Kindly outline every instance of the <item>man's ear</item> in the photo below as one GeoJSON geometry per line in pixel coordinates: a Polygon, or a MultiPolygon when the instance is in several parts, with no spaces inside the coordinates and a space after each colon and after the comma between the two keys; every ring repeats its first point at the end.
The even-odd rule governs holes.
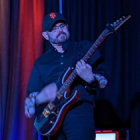
{"type": "Polygon", "coordinates": [[[42,32],[42,36],[47,40],[48,40],[48,33],[46,32],[42,32]]]}

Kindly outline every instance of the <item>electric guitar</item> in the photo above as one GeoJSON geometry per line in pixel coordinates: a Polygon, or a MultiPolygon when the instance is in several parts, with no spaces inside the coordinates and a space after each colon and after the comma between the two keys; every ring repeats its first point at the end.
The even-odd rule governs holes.
{"type": "MultiPolygon", "coordinates": [[[[75,79],[77,76],[76,70],[71,68],[68,68],[68,69],[64,76],[63,77],[63,82],[61,88],[57,91],[57,95],[55,100],[52,103],[48,103],[42,112],[42,113],[35,117],[34,124],[35,127],[37,131],[41,133],[43,135],[52,135],[56,133],[62,123],[65,116],[65,115],[71,106],[76,103],[80,96],[80,94],[78,91],[74,91],[76,92],[70,94],[69,89],[72,83],[75,79]]],[[[106,27],[100,35],[95,42],[90,48],[83,58],[82,59],[87,63],[88,61],[98,48],[107,36],[111,34],[115,31],[119,29],[121,25],[122,25],[132,16],[130,15],[126,16],[124,16],[111,24],[107,24],[106,27]]]]}

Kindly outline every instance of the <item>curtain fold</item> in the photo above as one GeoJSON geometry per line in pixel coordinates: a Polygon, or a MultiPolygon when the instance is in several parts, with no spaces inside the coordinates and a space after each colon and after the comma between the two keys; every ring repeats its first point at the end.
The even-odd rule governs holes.
{"type": "Polygon", "coordinates": [[[25,120],[24,109],[24,102],[26,95],[26,88],[31,70],[35,59],[39,57],[41,53],[43,48],[42,39],[42,34],[41,36],[42,30],[42,19],[44,15],[44,2],[42,1],[27,1],[23,0],[21,1],[20,10],[20,15],[21,35],[21,64],[20,69],[21,67],[20,84],[20,94],[21,92],[20,101],[20,113],[19,111],[20,116],[20,120],[19,124],[21,125],[20,136],[23,140],[26,139],[31,139],[32,136],[33,138],[32,134],[31,129],[32,131],[32,120],[26,119],[25,120]],[[26,128],[24,131],[23,128],[26,128]]]}
{"type": "Polygon", "coordinates": [[[33,138],[32,129],[32,120],[26,119],[24,113],[24,102],[26,95],[26,87],[33,63],[35,59],[39,57],[42,51],[43,47],[42,36],[41,37],[42,27],[42,19],[44,15],[44,1],[30,0],[32,1],[24,0],[19,1],[17,0],[8,1],[2,0],[0,2],[0,22],[1,20],[0,29],[0,75],[1,79],[0,86],[0,93],[1,91],[0,98],[0,118],[0,139],[9,140],[14,140],[12,139],[19,140],[29,140],[33,138]]]}

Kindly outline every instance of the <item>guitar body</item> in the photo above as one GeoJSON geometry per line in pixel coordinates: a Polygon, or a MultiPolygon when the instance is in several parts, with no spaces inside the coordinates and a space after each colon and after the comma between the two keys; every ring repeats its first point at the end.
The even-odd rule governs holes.
{"type": "MultiPolygon", "coordinates": [[[[77,91],[76,91],[70,95],[70,93],[68,89],[64,94],[63,96],[57,96],[55,100],[55,101],[51,102],[53,103],[48,103],[46,107],[44,109],[42,113],[35,117],[34,125],[37,131],[41,133],[43,135],[51,135],[55,134],[57,130],[58,130],[64,119],[65,115],[71,106],[76,103],[80,96],[80,93],[77,91]]],[[[69,75],[71,72],[69,67],[68,69],[63,77],[62,82],[63,83],[69,75]]]]}

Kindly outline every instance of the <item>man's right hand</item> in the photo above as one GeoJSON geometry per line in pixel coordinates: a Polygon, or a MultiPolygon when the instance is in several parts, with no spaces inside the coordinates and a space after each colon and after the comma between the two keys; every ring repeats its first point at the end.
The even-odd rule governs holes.
{"type": "Polygon", "coordinates": [[[42,90],[40,93],[36,92],[31,93],[25,100],[25,115],[29,118],[31,118],[35,113],[35,104],[38,105],[40,104],[54,101],[56,97],[57,87],[58,86],[54,83],[52,83],[48,85],[44,88],[42,90]]]}
{"type": "Polygon", "coordinates": [[[27,118],[31,118],[35,113],[35,97],[34,96],[30,96],[26,98],[25,101],[25,114],[27,118]]]}
{"type": "Polygon", "coordinates": [[[52,83],[48,85],[42,89],[40,93],[36,96],[36,105],[38,105],[44,103],[51,102],[55,100],[56,96],[57,89],[57,85],[54,83],[52,83]]]}

